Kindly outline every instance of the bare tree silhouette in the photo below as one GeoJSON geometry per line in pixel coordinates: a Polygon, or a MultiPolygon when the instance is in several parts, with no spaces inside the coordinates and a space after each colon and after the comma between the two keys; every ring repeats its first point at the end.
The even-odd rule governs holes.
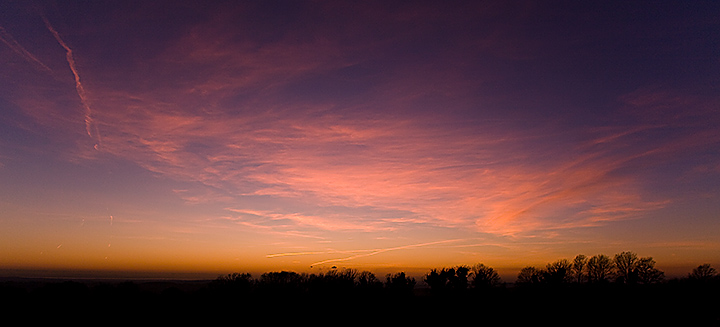
{"type": "Polygon", "coordinates": [[[586,278],[586,274],[587,264],[588,260],[586,256],[582,254],[578,254],[574,259],[572,263],[572,274],[576,283],[582,283],[586,278]]]}
{"type": "Polygon", "coordinates": [[[600,254],[592,257],[588,260],[587,269],[589,282],[593,282],[595,283],[602,282],[606,282],[612,277],[613,271],[614,266],[611,258],[604,254],[600,254]]]}
{"type": "Polygon", "coordinates": [[[231,273],[203,283],[194,292],[185,287],[194,284],[170,283],[164,289],[153,283],[116,282],[89,287],[85,283],[53,281],[43,284],[34,284],[25,294],[12,284],[0,282],[0,300],[15,303],[4,308],[32,308],[62,305],[63,311],[72,312],[79,306],[101,310],[107,307],[119,308],[137,315],[153,312],[157,315],[188,314],[193,311],[203,319],[216,314],[218,319],[227,315],[269,317],[279,311],[293,317],[315,313],[320,309],[342,316],[356,314],[361,310],[363,316],[370,319],[388,314],[400,319],[408,319],[407,313],[417,309],[428,315],[412,315],[424,319],[430,316],[446,319],[465,317],[480,310],[500,320],[512,318],[513,312],[525,312],[527,317],[550,317],[564,314],[569,319],[589,317],[586,308],[592,308],[593,319],[611,321],[612,317],[596,317],[595,312],[606,312],[620,308],[632,308],[644,315],[631,317],[633,323],[682,322],[688,321],[715,324],[720,320],[716,308],[720,303],[716,295],[720,286],[717,271],[709,264],[698,265],[683,279],[663,281],[664,273],[655,267],[656,263],[651,257],[639,257],[631,252],[622,252],[612,257],[600,254],[589,258],[579,254],[573,261],[563,259],[547,264],[542,270],[528,265],[518,272],[516,283],[519,287],[494,287],[501,285],[498,273],[491,267],[481,264],[431,270],[424,278],[433,292],[415,291],[416,281],[402,272],[386,275],[384,284],[372,272],[349,269],[333,269],[323,273],[311,274],[284,271],[263,273],[256,281],[249,273],[231,273]],[[617,275],[619,283],[599,283],[617,275]],[[585,280],[595,283],[591,286],[568,282],[585,280]],[[652,285],[625,286],[620,282],[652,285]],[[537,285],[541,287],[521,287],[525,285],[537,285]]]}
{"type": "Polygon", "coordinates": [[[624,284],[633,284],[640,283],[645,284],[656,283],[664,278],[664,273],[656,268],[655,267],[655,261],[650,257],[645,257],[639,258],[635,253],[626,251],[615,255],[613,261],[615,266],[617,281],[624,284]]]}
{"type": "Polygon", "coordinates": [[[664,273],[655,267],[655,261],[650,257],[643,257],[639,259],[633,272],[634,276],[633,276],[636,281],[643,284],[647,284],[656,283],[660,281],[664,278],[664,273]]]}
{"type": "Polygon", "coordinates": [[[352,291],[355,286],[355,279],[358,275],[358,271],[354,269],[331,269],[324,274],[310,275],[308,281],[310,290],[317,295],[324,295],[334,296],[352,291]]]}
{"type": "Polygon", "coordinates": [[[441,270],[433,269],[425,276],[424,280],[431,289],[431,291],[437,294],[451,292],[455,293],[467,290],[469,285],[469,280],[470,268],[466,266],[458,266],[450,268],[442,268],[441,270]]]}
{"type": "Polygon", "coordinates": [[[458,291],[462,291],[468,289],[469,283],[470,268],[467,266],[457,266],[455,269],[455,274],[449,276],[450,285],[452,289],[458,291]]]}
{"type": "Polygon", "coordinates": [[[619,282],[627,284],[631,284],[636,282],[636,280],[634,272],[637,266],[638,258],[636,254],[632,252],[625,251],[615,255],[613,261],[616,271],[616,277],[619,282]]]}
{"type": "Polygon", "coordinates": [[[688,278],[691,280],[705,282],[717,277],[718,275],[716,269],[709,264],[702,264],[697,267],[693,269],[691,273],[688,274],[688,278]]]}
{"type": "Polygon", "coordinates": [[[211,284],[214,288],[224,290],[235,292],[248,292],[253,284],[252,276],[248,273],[232,273],[216,278],[211,284]]]}
{"type": "Polygon", "coordinates": [[[372,272],[368,271],[362,271],[357,274],[356,280],[356,284],[360,289],[369,291],[373,290],[377,290],[382,288],[383,284],[372,272]]]}
{"type": "Polygon", "coordinates": [[[566,259],[562,259],[546,265],[546,269],[543,275],[543,281],[548,284],[557,285],[567,283],[572,280],[571,272],[572,268],[572,263],[566,259]]]}
{"type": "Polygon", "coordinates": [[[527,266],[522,268],[518,274],[516,281],[516,284],[523,285],[537,285],[541,283],[544,271],[532,266],[527,266]]]}
{"type": "MultiPolygon", "coordinates": [[[[448,285],[448,276],[450,273],[446,268],[441,269],[443,270],[432,269],[429,273],[424,276],[424,281],[430,288],[434,292],[440,292],[444,291],[448,288],[447,283],[448,285]]],[[[454,268],[451,273],[454,275],[454,268]]]]}
{"type": "Polygon", "coordinates": [[[414,287],[415,289],[416,281],[414,278],[409,277],[403,272],[400,272],[392,274],[387,274],[386,277],[385,288],[389,291],[394,294],[407,295],[412,294],[414,287]]]}
{"type": "Polygon", "coordinates": [[[473,278],[471,285],[474,289],[485,289],[497,286],[501,283],[501,279],[499,275],[493,268],[480,263],[481,264],[477,264],[471,268],[471,274],[473,278]]]}
{"type": "Polygon", "coordinates": [[[308,277],[305,275],[296,273],[294,272],[282,271],[280,272],[269,272],[262,274],[256,284],[259,292],[266,294],[271,293],[274,295],[278,293],[283,293],[287,295],[296,295],[302,292],[306,291],[305,286],[308,277]]]}

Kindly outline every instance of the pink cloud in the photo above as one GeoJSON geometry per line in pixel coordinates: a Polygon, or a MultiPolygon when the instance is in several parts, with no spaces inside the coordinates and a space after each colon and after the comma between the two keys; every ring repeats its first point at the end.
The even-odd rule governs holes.
{"type": "MultiPolygon", "coordinates": [[[[705,101],[658,91],[639,91],[622,98],[640,123],[629,126],[566,130],[548,123],[529,130],[497,120],[468,119],[472,122],[453,120],[451,113],[484,105],[464,100],[481,78],[469,83],[461,74],[462,65],[445,68],[440,65],[388,67],[387,76],[356,101],[347,103],[337,100],[287,100],[284,90],[309,78],[372,59],[374,47],[400,36],[388,37],[354,55],[357,46],[342,43],[332,36],[294,42],[290,32],[277,42],[259,42],[240,29],[226,28],[233,15],[219,16],[211,23],[193,28],[158,56],[144,79],[129,87],[113,86],[113,81],[83,85],[81,100],[93,103],[92,122],[102,137],[101,153],[132,161],[150,171],[177,180],[201,185],[177,193],[189,203],[221,202],[226,209],[258,212],[253,217],[237,214],[233,219],[249,226],[288,230],[301,226],[329,230],[387,230],[396,227],[399,221],[467,229],[510,236],[541,230],[589,226],[620,219],[628,219],[662,207],[666,199],[647,199],[641,176],[616,172],[640,161],[675,155],[688,146],[706,146],[718,142],[717,133],[707,128],[669,140],[650,140],[655,130],[685,126],[685,120],[675,121],[687,106],[703,108],[705,116],[717,101],[705,101]],[[355,209],[364,208],[395,212],[395,217],[343,212],[320,214],[306,207],[355,209]],[[268,197],[278,201],[274,208],[236,207],[232,203],[243,197],[268,197]],[[420,108],[428,93],[444,101],[449,113],[420,108]],[[267,224],[283,220],[283,225],[267,224]]],[[[91,81],[102,80],[102,71],[93,72],[91,81]]],[[[96,154],[84,152],[80,158],[98,158],[96,154]]],[[[459,58],[446,53],[444,59],[459,58]]]]}
{"type": "MultiPolygon", "coordinates": [[[[428,129],[421,121],[403,120],[344,120],[334,117],[281,119],[264,113],[231,118],[178,113],[167,114],[153,108],[151,103],[142,110],[141,119],[124,118],[123,111],[115,111],[120,116],[103,120],[118,122],[108,125],[104,151],[135,161],[149,170],[184,181],[199,182],[213,189],[220,189],[230,194],[225,200],[232,203],[232,196],[270,196],[280,200],[307,201],[318,207],[374,208],[402,212],[409,221],[509,235],[535,230],[596,225],[600,222],[625,218],[658,208],[658,202],[643,201],[639,181],[629,177],[611,177],[611,173],[636,156],[650,155],[643,153],[620,154],[612,152],[632,130],[601,135],[580,151],[585,153],[569,161],[562,149],[542,145],[542,138],[529,145],[517,143],[516,139],[531,140],[534,136],[519,137],[523,132],[515,130],[490,134],[428,129]],[[203,143],[202,150],[191,149],[195,142],[203,143]],[[527,158],[537,158],[537,163],[528,163],[527,158]]],[[[291,206],[263,212],[262,216],[270,219],[281,217],[293,225],[310,226],[326,230],[349,229],[372,230],[391,228],[396,221],[341,214],[316,215],[296,211],[291,206]],[[363,219],[371,219],[373,223],[363,223],[363,219]]],[[[203,195],[207,200],[220,200],[211,192],[203,195]]]]}

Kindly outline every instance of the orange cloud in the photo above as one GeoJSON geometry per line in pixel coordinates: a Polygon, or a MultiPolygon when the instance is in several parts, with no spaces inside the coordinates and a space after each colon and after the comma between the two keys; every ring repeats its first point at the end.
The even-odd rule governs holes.
{"type": "MultiPolygon", "coordinates": [[[[502,235],[519,235],[540,230],[592,226],[618,219],[628,219],[661,207],[670,200],[648,197],[638,165],[657,158],[675,155],[688,146],[706,146],[718,143],[718,133],[704,125],[696,133],[678,132],[678,138],[653,140],[655,131],[685,127],[687,120],[672,121],[688,103],[707,112],[717,100],[706,101],[642,90],[621,99],[641,123],[592,128],[555,126],[551,120],[527,129],[497,118],[483,120],[483,102],[466,104],[470,82],[461,78],[462,65],[446,69],[440,65],[387,67],[386,77],[350,101],[324,96],[325,88],[311,88],[307,96],[299,86],[317,77],[383,56],[371,54],[381,42],[370,44],[361,55],[353,55],[356,46],[342,43],[332,36],[293,42],[294,33],[283,34],[280,41],[257,40],[243,30],[226,28],[233,15],[220,15],[209,23],[191,29],[157,57],[141,87],[113,87],[111,83],[94,85],[86,91],[73,64],[73,53],[56,32],[52,33],[65,49],[85,111],[85,125],[93,124],[103,136],[102,153],[134,162],[150,171],[194,185],[176,193],[191,203],[222,202],[233,220],[246,226],[294,232],[300,226],[322,230],[393,230],[400,222],[466,229],[502,235]],[[234,204],[244,198],[273,198],[277,204],[241,207],[234,204]],[[429,93],[444,101],[442,106],[422,106],[429,93]],[[480,112],[466,121],[451,114],[470,109],[480,112]],[[662,119],[647,112],[662,111],[662,119]],[[89,102],[97,104],[90,113],[89,102]]],[[[85,152],[81,157],[94,158],[85,152]]]]}
{"type": "MultiPolygon", "coordinates": [[[[371,230],[390,228],[398,218],[434,225],[477,229],[478,231],[511,235],[535,230],[595,225],[602,221],[627,218],[641,212],[657,209],[662,202],[643,200],[638,180],[630,176],[612,176],[613,172],[635,158],[652,154],[644,149],[630,153],[615,153],[616,148],[634,131],[611,132],[569,151],[542,145],[543,138],[534,140],[532,134],[521,138],[532,146],[517,143],[519,131],[495,134],[473,133],[467,130],[431,129],[416,121],[343,120],[332,116],[284,119],[263,112],[237,117],[216,117],[178,112],[171,114],[158,110],[151,103],[137,115],[117,110],[117,117],[104,119],[109,122],[105,139],[105,151],[134,161],[148,169],[180,180],[196,182],[219,191],[201,194],[209,201],[221,199],[232,203],[233,197],[262,196],[289,200],[287,207],[264,211],[258,216],[268,220],[284,220],[287,224],[309,226],[327,230],[348,229],[371,230]],[[342,214],[316,214],[297,212],[292,202],[308,202],[317,207],[372,208],[397,212],[401,217],[376,218],[342,214]]],[[[200,202],[193,190],[185,190],[182,195],[200,202]]]]}

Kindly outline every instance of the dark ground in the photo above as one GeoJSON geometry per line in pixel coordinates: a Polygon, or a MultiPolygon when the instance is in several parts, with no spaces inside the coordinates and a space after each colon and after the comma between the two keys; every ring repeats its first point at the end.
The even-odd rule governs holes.
{"type": "Polygon", "coordinates": [[[707,326],[720,326],[720,282],[700,283],[684,280],[675,280],[653,285],[594,285],[574,284],[550,286],[516,287],[509,285],[481,290],[470,289],[439,294],[429,289],[416,287],[412,292],[394,291],[382,287],[366,288],[318,284],[311,287],[289,287],[217,284],[212,281],[146,281],[58,280],[13,278],[0,280],[0,311],[8,322],[18,318],[23,324],[70,322],[75,324],[180,323],[225,324],[291,323],[303,322],[323,324],[402,323],[470,323],[477,325],[500,323],[508,325],[535,324],[591,326],[610,324],[614,326],[638,326],[678,324],[703,324],[707,326]]]}

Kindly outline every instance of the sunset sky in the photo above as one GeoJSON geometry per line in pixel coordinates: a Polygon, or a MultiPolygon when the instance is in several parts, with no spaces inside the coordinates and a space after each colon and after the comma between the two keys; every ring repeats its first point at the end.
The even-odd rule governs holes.
{"type": "Polygon", "coordinates": [[[334,266],[378,272],[415,271],[479,262],[497,268],[510,283],[523,265],[542,266],[557,259],[632,251],[653,258],[666,274],[685,274],[702,262],[720,267],[720,1],[28,1],[10,0],[0,6],[0,273],[60,275],[90,271],[101,273],[216,276],[224,273],[281,271],[318,272],[334,266]]]}

